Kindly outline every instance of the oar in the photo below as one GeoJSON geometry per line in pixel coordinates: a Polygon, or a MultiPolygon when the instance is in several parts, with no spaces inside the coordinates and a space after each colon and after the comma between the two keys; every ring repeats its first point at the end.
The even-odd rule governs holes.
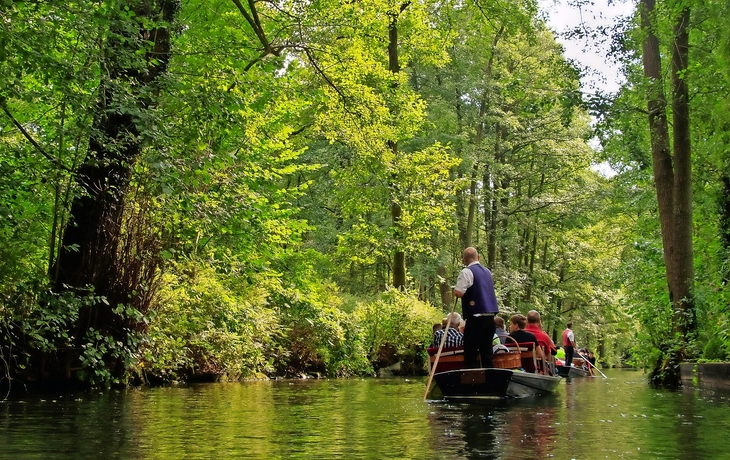
{"type": "Polygon", "coordinates": [[[605,378],[607,378],[607,377],[601,370],[596,367],[584,356],[578,351],[576,349],[576,353],[584,359],[589,366],[596,370],[605,378]]]}
{"type": "Polygon", "coordinates": [[[424,401],[426,400],[429,392],[434,374],[437,367],[440,356],[447,337],[448,331],[450,327],[451,321],[451,315],[455,310],[458,300],[456,297],[454,305],[451,312],[447,316],[447,325],[441,340],[431,371],[424,395],[424,401]]]}

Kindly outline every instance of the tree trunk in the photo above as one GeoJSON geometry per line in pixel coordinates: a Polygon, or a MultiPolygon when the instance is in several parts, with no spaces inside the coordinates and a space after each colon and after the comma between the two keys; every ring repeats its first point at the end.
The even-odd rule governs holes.
{"type": "MultiPolygon", "coordinates": [[[[93,124],[88,156],[76,173],[76,182],[82,192],[72,202],[70,212],[72,219],[66,226],[56,266],[52,268],[57,291],[71,290],[83,292],[90,287],[95,295],[104,296],[106,301],[81,309],[74,336],[79,348],[84,342],[84,336],[90,327],[119,339],[123,339],[128,331],[122,318],[111,310],[119,304],[132,304],[132,293],[140,286],[129,286],[124,283],[125,261],[119,258],[120,234],[126,194],[132,168],[142,149],[140,134],[141,116],[157,94],[157,80],[167,69],[170,52],[169,30],[165,27],[146,29],[143,23],[132,25],[127,14],[120,10],[120,16],[111,20],[111,32],[102,62],[103,71],[96,117],[93,124]],[[130,63],[130,57],[145,47],[147,42],[153,42],[153,48],[147,52],[143,64],[135,68],[130,63]],[[130,91],[134,98],[129,100],[130,91]]],[[[139,2],[128,4],[138,18],[147,18],[152,25],[156,21],[172,22],[179,7],[178,0],[162,0],[155,2],[139,2]]]]}
{"type": "MultiPolygon", "coordinates": [[[[440,282],[439,285],[440,296],[443,309],[447,307],[452,303],[452,291],[449,284],[446,282],[440,282]]],[[[446,280],[448,279],[445,265],[438,266],[438,274],[441,279],[446,280]]]]}
{"type": "MultiPolygon", "coordinates": [[[[470,195],[466,233],[462,239],[462,248],[464,248],[472,246],[472,239],[475,227],[476,213],[478,201],[477,192],[477,185],[479,174],[479,156],[486,126],[486,122],[485,117],[489,103],[489,98],[493,69],[496,48],[501,38],[504,31],[503,25],[495,34],[491,47],[489,59],[484,70],[484,88],[479,106],[479,111],[476,126],[476,133],[474,146],[477,153],[474,165],[472,179],[470,185],[470,195]]],[[[480,161],[484,166],[482,189],[487,190],[489,186],[487,180],[489,176],[489,161],[486,159],[480,161]]],[[[488,227],[490,208],[485,206],[485,219],[484,226],[488,227]]],[[[487,245],[491,239],[487,236],[487,245]]]]}
{"type": "MultiPolygon", "coordinates": [[[[730,280],[730,268],[727,266],[730,261],[730,173],[726,170],[721,178],[723,192],[719,198],[719,231],[722,250],[721,260],[724,262],[722,276],[723,285],[727,285],[730,280]]],[[[730,157],[730,152],[726,153],[730,157]]]]}
{"type": "Polygon", "coordinates": [[[671,337],[661,346],[662,356],[652,372],[652,382],[657,385],[676,387],[680,385],[679,364],[684,358],[687,335],[694,318],[694,306],[691,296],[693,280],[691,181],[691,154],[689,132],[689,116],[688,93],[686,82],[689,8],[684,8],[675,23],[672,56],[672,83],[674,158],[670,152],[669,134],[662,77],[660,44],[652,22],[655,18],[655,0],[642,0],[640,6],[641,26],[645,34],[642,50],[644,72],[649,81],[649,90],[647,102],[655,184],[657,195],[669,294],[673,310],[673,330],[678,337],[671,337]],[[672,344],[674,338],[678,339],[677,345],[672,344]]]}
{"type": "MultiPolygon", "coordinates": [[[[400,289],[405,288],[406,282],[406,270],[405,253],[402,248],[404,235],[401,221],[402,211],[401,207],[396,198],[398,193],[394,189],[391,205],[391,218],[394,229],[394,237],[397,247],[394,253],[393,262],[393,287],[400,289]]],[[[389,25],[389,39],[388,48],[389,70],[394,73],[400,72],[398,53],[398,16],[394,14],[389,25]]],[[[389,142],[389,146],[393,152],[394,161],[397,161],[398,155],[398,145],[397,141],[393,140],[389,142]]],[[[397,177],[393,181],[393,186],[397,187],[397,177]]]]}
{"type": "Polygon", "coordinates": [[[472,246],[472,236],[474,232],[474,224],[476,215],[477,193],[477,183],[478,165],[475,163],[472,173],[469,190],[468,201],[467,223],[464,234],[462,235],[461,242],[461,247],[466,248],[472,246]]]}
{"type": "MultiPolygon", "coordinates": [[[[485,174],[484,183],[484,188],[492,192],[485,194],[485,213],[489,212],[489,216],[485,215],[485,219],[490,218],[485,222],[488,238],[488,268],[495,268],[497,252],[497,229],[499,220],[500,206],[500,196],[498,183],[500,183],[493,173],[488,175],[485,174]]],[[[502,130],[498,122],[495,126],[495,140],[494,153],[495,163],[500,162],[502,157],[501,150],[502,130]]]]}
{"type": "Polygon", "coordinates": [[[694,302],[692,296],[693,279],[692,214],[692,178],[689,97],[687,79],[689,40],[688,25],[691,11],[685,5],[674,26],[674,45],[672,51],[672,87],[673,141],[675,184],[673,230],[674,240],[670,255],[674,280],[670,280],[670,299],[675,306],[674,328],[680,335],[685,336],[694,329],[694,302]]]}

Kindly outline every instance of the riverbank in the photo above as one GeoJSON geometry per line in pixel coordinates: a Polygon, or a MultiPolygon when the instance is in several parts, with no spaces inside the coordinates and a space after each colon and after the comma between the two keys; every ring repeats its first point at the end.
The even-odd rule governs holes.
{"type": "Polygon", "coordinates": [[[730,363],[685,363],[680,366],[681,377],[683,385],[705,389],[720,390],[726,390],[730,391],[730,363]]]}

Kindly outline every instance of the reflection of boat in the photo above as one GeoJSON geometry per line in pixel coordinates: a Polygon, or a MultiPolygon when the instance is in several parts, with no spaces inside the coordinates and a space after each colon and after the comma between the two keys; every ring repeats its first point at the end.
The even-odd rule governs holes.
{"type": "MultiPolygon", "coordinates": [[[[553,393],[562,379],[558,376],[543,375],[537,372],[538,367],[534,352],[533,344],[514,344],[510,352],[494,355],[495,368],[464,369],[463,351],[461,347],[442,350],[434,378],[439,389],[445,398],[450,399],[499,398],[511,397],[516,398],[553,393]]],[[[434,363],[438,348],[429,348],[430,364],[434,363]]]]}

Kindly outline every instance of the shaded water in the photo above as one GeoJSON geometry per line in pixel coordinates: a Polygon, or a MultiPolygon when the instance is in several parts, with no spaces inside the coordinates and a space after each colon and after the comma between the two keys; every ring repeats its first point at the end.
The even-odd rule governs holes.
{"type": "Polygon", "coordinates": [[[422,401],[426,379],[386,379],[254,382],[203,385],[56,396],[29,396],[0,403],[0,459],[68,459],[97,458],[143,459],[274,458],[410,458],[577,459],[620,458],[671,459],[730,458],[723,446],[730,431],[730,416],[728,395],[696,390],[673,392],[652,390],[641,371],[607,370],[607,378],[565,380],[555,395],[489,403],[453,404],[442,401],[422,401]]]}

